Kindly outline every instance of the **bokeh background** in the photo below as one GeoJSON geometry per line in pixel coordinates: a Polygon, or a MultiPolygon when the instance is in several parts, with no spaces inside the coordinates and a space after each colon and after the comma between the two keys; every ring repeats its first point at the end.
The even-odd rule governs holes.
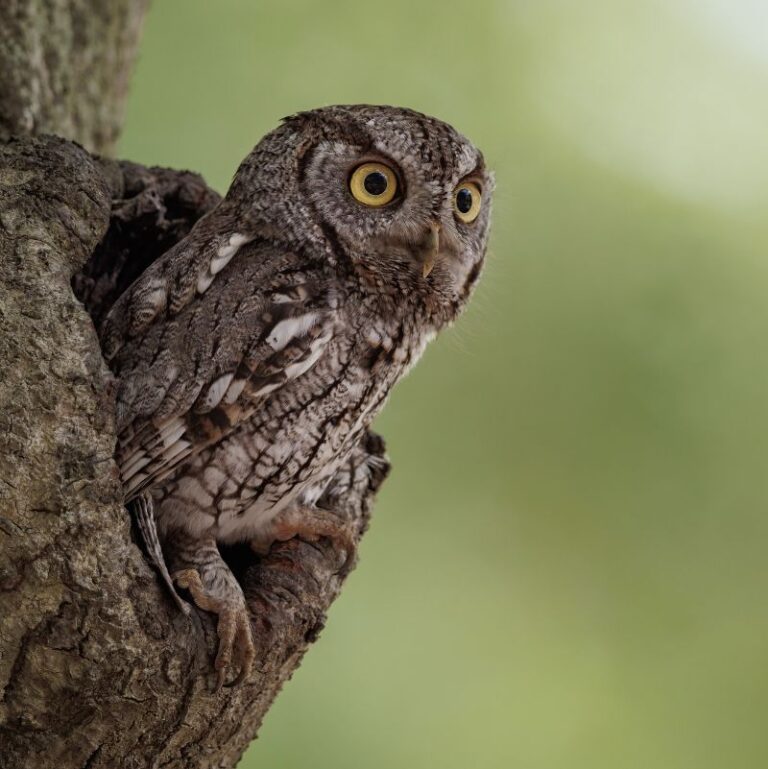
{"type": "Polygon", "coordinates": [[[530,0],[483,2],[392,0],[382,3],[257,0],[162,0],[149,16],[120,152],[134,160],[199,170],[221,192],[252,145],[284,115],[327,103],[376,102],[411,106],[451,121],[482,148],[499,178],[490,262],[474,303],[457,328],[440,339],[395,393],[377,426],[387,437],[395,470],[382,492],[357,570],[331,612],[329,625],[271,712],[242,766],[353,769],[760,769],[768,765],[768,339],[768,7],[763,0],[530,0]]]}

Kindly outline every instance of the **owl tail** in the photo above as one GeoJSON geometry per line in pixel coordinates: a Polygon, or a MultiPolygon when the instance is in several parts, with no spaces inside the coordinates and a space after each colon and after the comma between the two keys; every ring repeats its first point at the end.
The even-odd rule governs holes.
{"type": "Polygon", "coordinates": [[[175,603],[184,614],[189,615],[191,610],[189,604],[182,600],[178,594],[168,570],[159,540],[153,508],[153,500],[149,493],[144,493],[129,502],[129,506],[137,524],[147,554],[168,588],[175,603]]]}

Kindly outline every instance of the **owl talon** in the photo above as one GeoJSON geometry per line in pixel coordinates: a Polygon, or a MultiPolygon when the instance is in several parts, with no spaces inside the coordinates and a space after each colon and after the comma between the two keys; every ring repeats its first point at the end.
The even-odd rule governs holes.
{"type": "Polygon", "coordinates": [[[274,542],[281,542],[297,537],[308,542],[316,542],[322,538],[331,539],[335,549],[344,553],[344,561],[336,573],[345,578],[354,564],[356,552],[356,533],[349,524],[338,516],[324,509],[303,507],[290,509],[282,513],[270,522],[269,527],[263,531],[257,539],[251,540],[250,545],[253,551],[262,556],[266,555],[274,542]]]}
{"type": "Polygon", "coordinates": [[[256,654],[252,634],[249,614],[241,592],[221,587],[221,583],[215,583],[223,597],[214,593],[214,588],[207,590],[197,569],[183,569],[173,574],[173,579],[180,587],[188,590],[197,606],[201,609],[218,614],[217,632],[219,643],[214,665],[216,676],[214,691],[219,691],[224,685],[234,657],[239,663],[239,673],[228,686],[235,686],[247,679],[252,670],[256,654]]]}

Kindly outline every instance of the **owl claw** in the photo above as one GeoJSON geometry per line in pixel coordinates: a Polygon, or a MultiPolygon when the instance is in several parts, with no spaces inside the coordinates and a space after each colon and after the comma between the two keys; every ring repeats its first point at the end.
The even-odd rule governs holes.
{"type": "Polygon", "coordinates": [[[239,657],[240,669],[237,675],[228,686],[236,686],[249,677],[255,657],[255,647],[251,636],[250,621],[247,610],[227,607],[219,615],[219,620],[217,630],[219,637],[219,648],[214,665],[216,672],[216,682],[215,691],[220,690],[225,683],[231,664],[233,652],[239,657]]]}
{"type": "Polygon", "coordinates": [[[219,643],[214,665],[216,676],[214,691],[219,691],[224,685],[234,657],[239,663],[239,673],[228,686],[236,686],[248,678],[252,670],[256,654],[251,628],[250,617],[241,592],[229,590],[225,596],[216,595],[212,590],[207,590],[203,584],[200,574],[196,569],[184,569],[173,573],[173,580],[182,588],[187,589],[198,607],[218,615],[217,632],[219,643]]]}
{"type": "Polygon", "coordinates": [[[316,542],[323,537],[331,540],[335,548],[344,554],[344,561],[336,573],[345,578],[354,565],[356,552],[356,536],[351,526],[338,516],[326,510],[316,508],[302,507],[288,509],[271,521],[267,529],[260,534],[259,538],[251,541],[250,545],[253,551],[262,556],[268,553],[272,544],[278,541],[286,541],[295,537],[311,542],[316,542]]]}

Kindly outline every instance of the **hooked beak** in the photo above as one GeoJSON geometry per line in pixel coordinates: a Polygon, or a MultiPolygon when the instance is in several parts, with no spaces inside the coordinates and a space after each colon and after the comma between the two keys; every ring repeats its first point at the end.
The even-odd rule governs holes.
{"type": "Polygon", "coordinates": [[[431,222],[427,233],[420,246],[419,253],[419,257],[422,264],[422,274],[423,278],[427,278],[434,268],[436,258],[438,254],[440,246],[440,224],[436,222],[431,222]]]}

